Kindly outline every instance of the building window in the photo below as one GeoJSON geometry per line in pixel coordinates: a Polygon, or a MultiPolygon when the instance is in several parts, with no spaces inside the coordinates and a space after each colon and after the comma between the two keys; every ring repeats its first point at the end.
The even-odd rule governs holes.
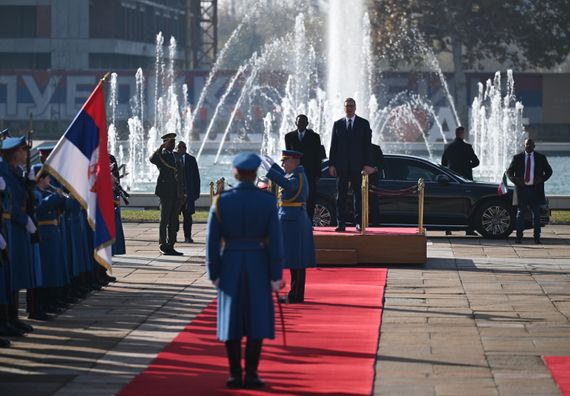
{"type": "Polygon", "coordinates": [[[37,15],[36,16],[37,11],[36,6],[0,6],[0,38],[29,38],[36,37],[37,15]]]}
{"type": "Polygon", "coordinates": [[[51,69],[51,53],[11,53],[3,52],[0,58],[0,69],[51,69]]]}

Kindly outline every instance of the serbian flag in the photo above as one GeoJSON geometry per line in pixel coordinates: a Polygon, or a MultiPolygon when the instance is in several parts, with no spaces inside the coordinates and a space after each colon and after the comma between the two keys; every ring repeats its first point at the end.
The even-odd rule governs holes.
{"type": "Polygon", "coordinates": [[[106,269],[110,269],[112,264],[111,246],[114,242],[115,236],[115,217],[109,156],[107,149],[107,128],[103,84],[101,80],[76,116],[47,159],[42,169],[46,170],[68,189],[72,196],[77,199],[86,211],[89,224],[93,231],[95,260],[106,269]]]}
{"type": "Polygon", "coordinates": [[[497,195],[503,195],[507,193],[508,192],[507,183],[507,178],[506,173],[504,173],[501,181],[498,187],[497,191],[497,195]]]}

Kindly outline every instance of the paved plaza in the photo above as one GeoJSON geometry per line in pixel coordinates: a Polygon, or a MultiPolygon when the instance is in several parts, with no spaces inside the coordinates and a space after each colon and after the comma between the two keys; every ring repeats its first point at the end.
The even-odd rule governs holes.
{"type": "MultiPolygon", "coordinates": [[[[513,241],[490,241],[456,232],[449,238],[438,232],[428,232],[428,263],[424,266],[393,266],[389,268],[377,361],[374,395],[559,395],[558,390],[542,360],[545,355],[570,355],[570,226],[549,226],[543,230],[543,246],[526,243],[516,246],[513,241]]],[[[205,224],[195,224],[194,244],[180,244],[176,247],[186,254],[182,257],[164,257],[157,252],[158,224],[125,224],[127,255],[116,257],[113,273],[119,281],[100,291],[91,293],[87,298],[47,323],[33,322],[35,331],[24,338],[14,340],[12,348],[0,350],[0,395],[114,395],[149,363],[216,294],[205,274],[204,259],[205,224]]]]}

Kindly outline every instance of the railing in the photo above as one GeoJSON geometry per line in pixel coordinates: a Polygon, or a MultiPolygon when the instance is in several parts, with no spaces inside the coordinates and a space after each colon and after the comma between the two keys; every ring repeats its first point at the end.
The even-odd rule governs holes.
{"type": "Polygon", "coordinates": [[[369,224],[369,175],[363,171],[362,174],[361,192],[362,200],[362,204],[361,227],[361,235],[366,235],[366,230],[369,224]]]}
{"type": "Polygon", "coordinates": [[[223,177],[214,182],[210,182],[209,186],[210,188],[210,206],[211,206],[213,202],[214,196],[219,194],[224,191],[225,187],[225,178],[223,177]]]}
{"type": "Polygon", "coordinates": [[[362,202],[361,231],[362,236],[366,234],[366,229],[369,224],[369,192],[372,191],[372,193],[379,197],[386,196],[394,197],[399,196],[408,196],[417,192],[418,200],[418,234],[425,235],[424,220],[425,181],[421,178],[420,178],[415,186],[400,190],[385,190],[374,186],[370,188],[368,175],[363,172],[362,175],[362,184],[361,188],[362,202]]]}

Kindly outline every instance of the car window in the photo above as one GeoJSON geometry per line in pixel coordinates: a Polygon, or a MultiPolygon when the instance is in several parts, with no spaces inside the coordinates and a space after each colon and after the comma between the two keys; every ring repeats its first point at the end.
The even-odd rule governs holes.
{"type": "Polygon", "coordinates": [[[385,179],[389,180],[412,181],[416,181],[422,177],[425,181],[435,181],[438,174],[442,174],[443,172],[437,170],[437,168],[430,167],[420,162],[409,159],[390,158],[385,160],[385,179]]]}

